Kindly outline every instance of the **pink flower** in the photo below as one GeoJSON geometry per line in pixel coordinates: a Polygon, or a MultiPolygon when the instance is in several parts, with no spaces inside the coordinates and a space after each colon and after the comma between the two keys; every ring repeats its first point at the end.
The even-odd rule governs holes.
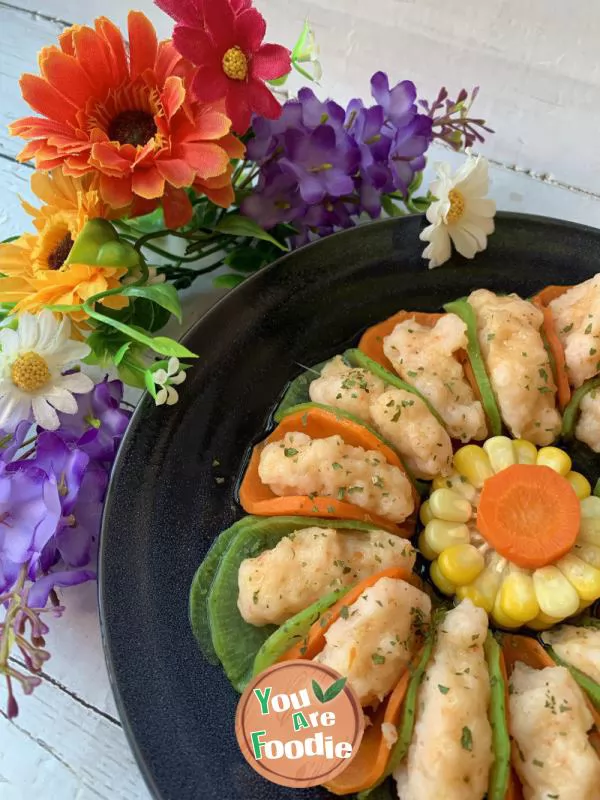
{"type": "Polygon", "coordinates": [[[251,5],[250,0],[186,0],[182,3],[175,0],[158,0],[158,5],[176,20],[173,41],[178,51],[199,68],[192,85],[195,96],[201,103],[210,103],[225,99],[227,116],[232,120],[234,130],[241,135],[249,128],[252,112],[269,119],[278,119],[282,108],[264,82],[282,77],[291,70],[290,51],[279,45],[262,43],[267,29],[265,20],[251,5]]]}

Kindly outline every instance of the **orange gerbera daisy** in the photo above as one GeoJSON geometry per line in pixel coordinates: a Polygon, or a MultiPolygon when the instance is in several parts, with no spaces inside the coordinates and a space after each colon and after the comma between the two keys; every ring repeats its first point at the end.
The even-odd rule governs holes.
{"type": "Polygon", "coordinates": [[[21,90],[24,98],[41,117],[25,117],[10,126],[11,133],[30,140],[18,157],[22,162],[34,158],[38,169],[46,170],[61,166],[65,174],[79,176],[95,171],[100,174],[99,188],[102,198],[114,208],[128,209],[131,214],[146,213],[162,201],[167,226],[176,227],[188,223],[192,216],[192,207],[184,189],[195,183],[199,186],[206,185],[208,197],[230,199],[231,193],[224,192],[226,184],[211,194],[213,182],[224,182],[229,175],[230,159],[244,154],[243,145],[229,133],[231,125],[221,105],[205,105],[194,100],[189,89],[197,70],[176,51],[171,41],[159,42],[152,24],[142,12],[130,12],[128,19],[129,55],[119,29],[105,17],[97,18],[94,29],[86,26],[72,26],[59,37],[59,46],[43,48],[39,55],[41,76],[27,74],[21,77],[21,90]]]}
{"type": "MultiPolygon", "coordinates": [[[[31,180],[32,192],[45,203],[39,209],[24,201],[22,205],[32,218],[36,233],[26,233],[13,242],[0,245],[0,274],[7,276],[0,278],[0,301],[16,303],[15,312],[28,311],[36,313],[46,305],[62,304],[78,305],[99,292],[118,287],[122,276],[128,271],[118,265],[108,267],[65,263],[75,240],[88,220],[99,217],[110,218],[114,213],[102,200],[98,191],[98,179],[96,175],[87,175],[81,178],[74,178],[63,175],[58,169],[47,174],[34,173],[31,180]]],[[[128,304],[128,298],[117,296],[106,298],[105,303],[119,309],[128,304]]],[[[84,320],[87,315],[82,311],[71,314],[75,322],[84,320]]]]}

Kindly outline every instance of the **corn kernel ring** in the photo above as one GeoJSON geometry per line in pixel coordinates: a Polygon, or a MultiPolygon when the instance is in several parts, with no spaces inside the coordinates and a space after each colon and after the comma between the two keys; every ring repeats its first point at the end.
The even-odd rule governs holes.
{"type": "Polygon", "coordinates": [[[467,597],[484,609],[501,628],[515,629],[525,625],[537,630],[543,630],[578,612],[600,598],[600,497],[591,496],[591,484],[582,474],[573,471],[570,457],[557,447],[537,447],[528,441],[498,436],[488,439],[482,447],[470,443],[455,452],[452,475],[434,478],[419,540],[423,554],[431,563],[431,578],[442,593],[461,599],[467,597]]]}

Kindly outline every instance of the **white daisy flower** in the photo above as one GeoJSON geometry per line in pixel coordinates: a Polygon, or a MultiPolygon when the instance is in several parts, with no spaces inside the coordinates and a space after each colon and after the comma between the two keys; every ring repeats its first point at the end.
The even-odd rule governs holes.
{"type": "Polygon", "coordinates": [[[37,315],[25,313],[18,317],[18,328],[14,330],[7,328],[0,330],[0,428],[12,433],[19,422],[30,418],[32,410],[35,422],[45,429],[55,430],[60,426],[57,411],[73,415],[79,409],[73,394],[88,393],[93,387],[93,381],[84,373],[62,374],[66,369],[87,356],[91,351],[87,344],[70,339],[71,324],[69,318],[64,316],[59,323],[51,311],[44,310],[37,315]]]}
{"type": "Polygon", "coordinates": [[[435,268],[446,262],[451,256],[451,242],[462,256],[471,259],[487,247],[487,237],[495,231],[493,218],[496,212],[496,205],[494,201],[486,198],[489,190],[488,161],[480,156],[474,157],[468,151],[468,158],[453,177],[449,163],[439,163],[434,165],[438,179],[431,184],[430,191],[436,198],[426,212],[427,219],[431,224],[420,233],[420,239],[429,243],[423,253],[423,258],[429,259],[429,268],[435,268]]]}
{"type": "Polygon", "coordinates": [[[156,386],[160,387],[155,400],[157,406],[165,404],[169,405],[173,405],[177,403],[179,399],[179,395],[173,385],[178,385],[184,382],[186,378],[185,372],[180,369],[180,361],[175,357],[170,357],[167,367],[167,370],[159,369],[152,375],[156,386]]]}

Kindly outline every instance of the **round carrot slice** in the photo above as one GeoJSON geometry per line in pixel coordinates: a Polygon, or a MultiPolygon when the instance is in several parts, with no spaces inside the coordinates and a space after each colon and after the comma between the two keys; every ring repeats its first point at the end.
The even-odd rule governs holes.
{"type": "Polygon", "coordinates": [[[573,546],[579,531],[581,513],[579,500],[569,482],[551,468],[540,465],[517,464],[511,466],[485,481],[482,491],[477,516],[477,527],[488,543],[503,556],[523,568],[534,569],[553,563],[567,553],[573,546]]]}

